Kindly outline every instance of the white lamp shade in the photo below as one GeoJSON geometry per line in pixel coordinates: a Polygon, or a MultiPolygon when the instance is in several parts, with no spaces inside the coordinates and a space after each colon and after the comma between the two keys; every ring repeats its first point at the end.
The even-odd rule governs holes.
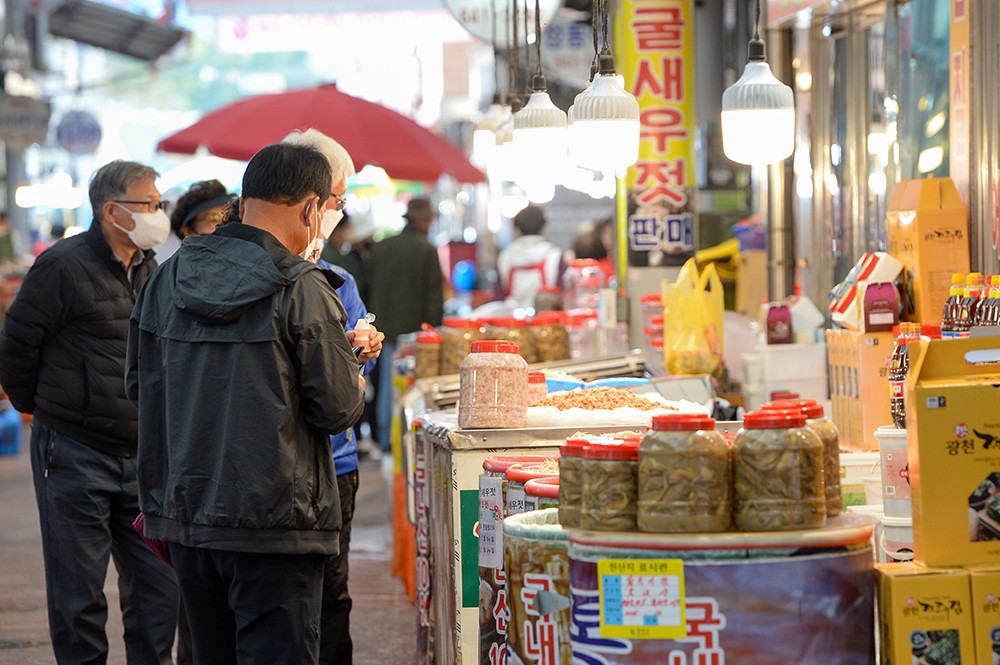
{"type": "Polygon", "coordinates": [[[488,167],[495,154],[497,146],[501,143],[500,131],[503,125],[511,116],[510,107],[500,104],[492,104],[486,113],[476,125],[473,134],[473,161],[482,168],[488,167]]]}
{"type": "Polygon", "coordinates": [[[567,114],[553,104],[547,92],[536,91],[532,93],[527,104],[513,116],[513,142],[523,162],[521,166],[539,169],[549,169],[566,162],[567,152],[567,114]]]}
{"type": "Polygon", "coordinates": [[[577,96],[573,108],[570,153],[574,162],[581,167],[601,171],[614,171],[621,175],[638,160],[640,136],[640,110],[637,100],[622,87],[618,77],[613,74],[601,74],[595,78],[591,86],[577,96]]]}
{"type": "Polygon", "coordinates": [[[794,147],[794,97],[791,88],[775,78],[765,61],[750,61],[746,66],[740,79],[724,92],[722,102],[722,120],[723,146],[726,156],[733,161],[745,164],[760,165],[778,162],[791,155],[794,147]]]}

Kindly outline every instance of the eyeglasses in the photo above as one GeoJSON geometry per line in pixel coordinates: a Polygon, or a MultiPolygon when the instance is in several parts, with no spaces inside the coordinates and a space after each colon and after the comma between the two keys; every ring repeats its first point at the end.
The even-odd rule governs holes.
{"type": "Polygon", "coordinates": [[[347,202],[346,198],[341,197],[336,194],[331,192],[330,196],[336,200],[336,203],[333,209],[338,211],[342,211],[346,206],[347,202]]]}
{"type": "Polygon", "coordinates": [[[113,200],[114,202],[122,204],[140,205],[145,206],[148,212],[152,212],[158,209],[167,212],[169,207],[169,202],[165,200],[157,201],[147,201],[125,200],[113,200]]]}

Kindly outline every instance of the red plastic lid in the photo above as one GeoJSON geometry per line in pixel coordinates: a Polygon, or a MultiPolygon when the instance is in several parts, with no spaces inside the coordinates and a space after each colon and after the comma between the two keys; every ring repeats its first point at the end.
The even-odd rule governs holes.
{"type": "Polygon", "coordinates": [[[584,459],[622,460],[629,461],[638,459],[639,441],[622,442],[608,443],[591,442],[585,447],[582,455],[584,459]]]}
{"type": "Polygon", "coordinates": [[[644,433],[634,432],[630,432],[628,433],[624,433],[614,439],[628,444],[641,442],[644,436],[644,433]]]}
{"type": "Polygon", "coordinates": [[[780,390],[776,391],[772,391],[770,394],[770,398],[772,401],[779,400],[784,400],[789,399],[796,400],[800,399],[799,393],[791,391],[780,390]]]}
{"type": "Polygon", "coordinates": [[[664,323],[664,315],[655,315],[650,318],[650,323],[653,328],[657,327],[662,328],[664,323]]]}
{"type": "Polygon", "coordinates": [[[663,414],[661,415],[654,415],[652,419],[652,429],[656,431],[693,431],[715,429],[715,420],[704,415],[698,414],[663,414]]]}
{"type": "Polygon", "coordinates": [[[598,318],[598,310],[587,308],[579,308],[564,312],[565,321],[568,325],[574,323],[579,324],[589,320],[598,318]]]}
{"type": "Polygon", "coordinates": [[[552,455],[496,455],[486,458],[483,462],[483,470],[496,473],[505,472],[509,467],[515,464],[537,464],[543,462],[547,459],[551,459],[552,455]]]}
{"type": "Polygon", "coordinates": [[[430,330],[432,331],[421,331],[416,334],[416,342],[420,344],[441,344],[443,341],[443,335],[436,331],[430,330]]]}
{"type": "Polygon", "coordinates": [[[517,463],[508,467],[505,473],[507,481],[525,483],[530,479],[549,477],[554,475],[551,468],[543,468],[540,463],[532,464],[527,464],[517,463]]]}
{"type": "Polygon", "coordinates": [[[640,302],[643,304],[662,304],[662,296],[658,293],[648,293],[644,294],[640,297],[640,302]]]}
{"type": "Polygon", "coordinates": [[[664,347],[664,337],[652,337],[649,342],[651,347],[661,349],[664,347]]]}
{"type": "Polygon", "coordinates": [[[563,316],[562,312],[554,311],[544,311],[536,314],[530,323],[533,325],[551,325],[561,323],[563,316]]]}
{"type": "Polygon", "coordinates": [[[442,326],[449,328],[478,328],[482,326],[482,321],[475,319],[468,319],[457,317],[447,317],[442,320],[442,326]]]}
{"type": "Polygon", "coordinates": [[[744,414],[743,427],[746,429],[784,429],[805,426],[807,418],[805,414],[801,412],[783,411],[758,411],[744,414]]]}
{"type": "Polygon", "coordinates": [[[571,437],[566,439],[565,443],[560,448],[560,456],[582,457],[583,455],[584,448],[592,442],[592,439],[583,437],[571,437]]]}
{"type": "Polygon", "coordinates": [[[511,342],[500,340],[481,340],[472,342],[471,349],[471,353],[504,353],[519,354],[519,347],[515,344],[511,342]]]}
{"type": "Polygon", "coordinates": [[[761,405],[761,409],[765,411],[800,411],[805,414],[807,418],[811,419],[824,417],[825,413],[823,405],[814,400],[802,400],[782,399],[768,402],[761,405]]]}
{"type": "Polygon", "coordinates": [[[574,259],[569,264],[570,267],[575,268],[596,267],[599,267],[599,263],[594,259],[574,259]]]}
{"type": "Polygon", "coordinates": [[[537,371],[528,372],[528,384],[537,383],[546,383],[546,376],[543,372],[537,371]]]}
{"type": "Polygon", "coordinates": [[[524,490],[526,495],[547,498],[558,499],[559,495],[559,476],[556,475],[528,480],[524,485],[524,490]]]}
{"type": "Polygon", "coordinates": [[[528,321],[514,317],[494,317],[488,320],[491,325],[499,327],[523,327],[528,325],[528,321]]]}

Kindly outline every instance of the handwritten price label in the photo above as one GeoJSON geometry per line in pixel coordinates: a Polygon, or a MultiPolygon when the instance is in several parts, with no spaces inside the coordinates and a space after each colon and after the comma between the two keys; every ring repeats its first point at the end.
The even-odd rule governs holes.
{"type": "Polygon", "coordinates": [[[634,639],[678,639],[687,637],[683,561],[678,559],[640,560],[605,559],[598,561],[598,574],[600,597],[600,633],[602,637],[622,637],[634,639]]]}

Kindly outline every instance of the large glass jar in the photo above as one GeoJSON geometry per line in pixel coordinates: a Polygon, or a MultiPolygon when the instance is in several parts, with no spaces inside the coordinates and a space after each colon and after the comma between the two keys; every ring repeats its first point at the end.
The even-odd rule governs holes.
{"type": "Polygon", "coordinates": [[[653,416],[651,429],[642,441],[639,450],[637,527],[642,531],[668,533],[718,532],[727,530],[730,524],[731,506],[730,453],[724,438],[715,429],[715,420],[702,415],[671,414],[653,416]]]}
{"type": "Polygon", "coordinates": [[[636,531],[637,502],[638,442],[606,441],[593,441],[584,448],[582,463],[582,483],[581,526],[585,529],[613,531],[636,531]]]}
{"type": "Polygon", "coordinates": [[[537,371],[528,372],[528,405],[529,407],[536,402],[546,398],[548,393],[546,376],[543,372],[537,371]]]}
{"type": "Polygon", "coordinates": [[[561,291],[558,287],[552,286],[542,286],[535,295],[534,308],[536,312],[551,311],[557,311],[562,309],[561,291]]]}
{"type": "Polygon", "coordinates": [[[584,449],[591,441],[591,437],[569,437],[560,448],[559,521],[564,528],[575,528],[581,526],[582,481],[583,453],[584,449]]]}
{"type": "Polygon", "coordinates": [[[577,259],[570,262],[563,274],[563,309],[568,310],[576,308],[598,308],[600,301],[600,291],[605,285],[605,276],[597,261],[593,259],[577,259]]]}
{"type": "Polygon", "coordinates": [[[557,475],[541,478],[530,479],[524,484],[525,498],[525,512],[550,508],[558,508],[560,479],[557,475]]]}
{"type": "Polygon", "coordinates": [[[743,428],[738,432],[733,445],[733,521],[736,528],[743,531],[772,531],[817,528],[825,525],[826,515],[823,476],[823,445],[817,434],[806,426],[806,417],[803,413],[759,411],[744,414],[743,428]]]}
{"type": "Polygon", "coordinates": [[[781,410],[800,411],[807,416],[807,426],[815,432],[823,443],[824,453],[824,481],[827,518],[839,515],[842,509],[843,501],[840,480],[840,462],[839,431],[834,422],[825,416],[824,407],[814,400],[776,400],[762,404],[762,410],[781,410]]]}
{"type": "Polygon", "coordinates": [[[513,317],[496,317],[489,320],[487,331],[488,338],[509,341],[519,346],[521,356],[530,364],[537,362],[536,355],[536,346],[533,332],[527,320],[513,317]]]}
{"type": "Polygon", "coordinates": [[[462,361],[460,368],[460,392],[458,408],[458,422],[461,429],[510,428],[523,427],[527,412],[527,363],[519,356],[517,346],[509,342],[493,340],[473,341],[471,353],[462,361]]]}
{"type": "Polygon", "coordinates": [[[565,326],[568,334],[571,358],[582,358],[586,359],[600,356],[600,341],[598,333],[598,311],[591,309],[579,309],[565,313],[565,326]]]}
{"type": "Polygon", "coordinates": [[[440,375],[448,375],[458,373],[461,363],[470,352],[473,342],[487,339],[485,330],[481,321],[474,319],[465,319],[454,317],[446,317],[443,321],[440,330],[442,337],[440,375]]]}
{"type": "Polygon", "coordinates": [[[567,330],[562,322],[562,314],[558,312],[539,312],[531,322],[531,328],[534,335],[536,350],[536,362],[543,363],[570,359],[570,345],[567,330]]]}
{"type": "Polygon", "coordinates": [[[416,337],[416,342],[414,375],[416,379],[438,376],[440,369],[441,349],[444,337],[439,332],[431,330],[417,332],[416,337]]]}

